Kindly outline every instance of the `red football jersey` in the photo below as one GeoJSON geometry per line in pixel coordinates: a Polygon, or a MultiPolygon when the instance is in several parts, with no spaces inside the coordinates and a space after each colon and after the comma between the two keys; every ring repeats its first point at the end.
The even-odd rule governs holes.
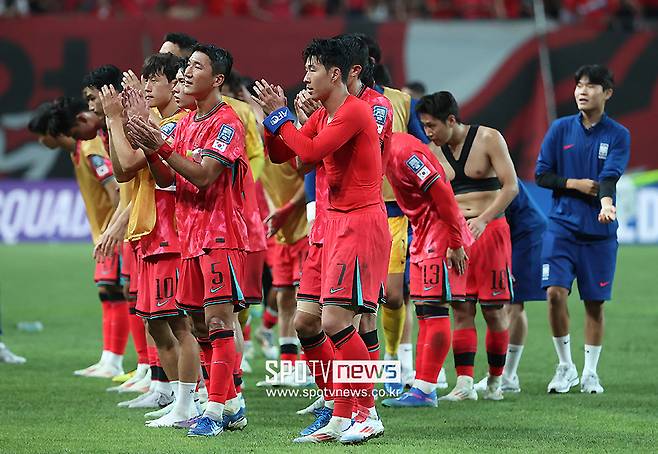
{"type": "Polygon", "coordinates": [[[267,249],[267,243],[265,227],[261,218],[256,191],[256,187],[250,167],[244,178],[244,216],[246,224],[248,236],[248,246],[247,251],[254,252],[263,251],[267,249]]]}
{"type": "MultiPolygon", "coordinates": [[[[426,192],[432,185],[437,184],[445,185],[446,194],[454,199],[454,195],[441,164],[428,147],[413,136],[405,133],[394,133],[392,137],[390,157],[386,175],[394,191],[398,204],[411,223],[413,231],[413,238],[410,248],[411,261],[415,263],[430,258],[441,257],[445,255],[448,242],[448,228],[441,216],[432,197],[426,192]]],[[[463,216],[459,212],[458,217],[464,245],[472,243],[472,238],[463,216]]]]}
{"type": "Polygon", "coordinates": [[[214,183],[204,190],[200,190],[180,175],[176,174],[176,217],[181,249],[182,259],[204,254],[204,249],[216,249],[220,248],[248,250],[248,237],[244,214],[243,181],[248,170],[244,139],[245,135],[242,123],[237,115],[231,107],[223,102],[205,115],[198,117],[196,112],[192,112],[180,121],[176,130],[173,147],[175,151],[186,158],[199,162],[203,159],[214,159],[227,166],[214,183]]]}
{"type": "MultiPolygon", "coordinates": [[[[380,142],[380,148],[383,157],[382,168],[385,168],[385,164],[388,158],[392,133],[393,121],[393,110],[389,100],[384,96],[376,91],[364,85],[357,97],[370,105],[373,117],[377,126],[377,130],[380,142]]],[[[309,238],[312,243],[322,244],[324,236],[324,225],[328,203],[328,197],[329,189],[325,170],[321,162],[316,169],[316,217],[309,238]]]]}
{"type": "Polygon", "coordinates": [[[388,98],[371,88],[364,86],[358,97],[366,102],[371,106],[373,118],[375,119],[380,140],[381,148],[383,155],[383,168],[385,169],[389,154],[391,138],[393,133],[393,108],[388,98]]]}

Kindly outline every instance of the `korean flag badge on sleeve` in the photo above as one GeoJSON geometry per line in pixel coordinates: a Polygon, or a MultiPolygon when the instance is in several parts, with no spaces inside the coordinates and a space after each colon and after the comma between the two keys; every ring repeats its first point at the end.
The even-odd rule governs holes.
{"type": "Polygon", "coordinates": [[[373,107],[373,115],[375,120],[377,124],[377,129],[379,134],[381,134],[387,119],[388,109],[383,106],[377,105],[373,107]]]}
{"type": "Polygon", "coordinates": [[[430,169],[425,165],[421,159],[414,154],[406,161],[406,165],[413,171],[422,183],[431,173],[430,169]]]}
{"type": "Polygon", "coordinates": [[[235,132],[234,128],[224,123],[221,127],[216,139],[213,143],[213,148],[217,150],[222,153],[225,152],[228,146],[231,142],[234,136],[235,132]]]}

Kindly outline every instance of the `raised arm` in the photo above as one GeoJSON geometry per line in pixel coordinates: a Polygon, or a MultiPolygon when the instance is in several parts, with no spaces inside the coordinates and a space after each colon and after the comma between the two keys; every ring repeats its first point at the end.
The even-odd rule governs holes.
{"type": "Polygon", "coordinates": [[[270,114],[265,120],[265,126],[271,132],[279,135],[287,147],[305,163],[316,163],[340,148],[364,128],[365,121],[371,121],[370,113],[365,117],[351,106],[343,105],[336,113],[330,123],[311,138],[296,129],[292,121],[292,114],[286,106],[270,114]]]}

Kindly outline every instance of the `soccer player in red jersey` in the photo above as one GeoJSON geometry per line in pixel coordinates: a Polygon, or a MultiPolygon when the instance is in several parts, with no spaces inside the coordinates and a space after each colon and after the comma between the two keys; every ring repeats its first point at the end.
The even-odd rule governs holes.
{"type": "MultiPolygon", "coordinates": [[[[243,213],[243,180],[247,172],[243,125],[233,109],[222,101],[220,89],[232,66],[232,57],[226,50],[210,45],[199,44],[195,47],[186,67],[184,93],[195,97],[197,109],[178,122],[173,145],[169,146],[162,138],[159,131],[137,117],[131,117],[128,125],[129,137],[144,150],[150,164],[165,159],[172,171],[166,170],[161,166],[150,166],[158,186],[167,187],[176,181],[176,219],[181,247],[182,265],[176,298],[178,306],[192,316],[196,337],[210,337],[212,352],[203,352],[212,355],[208,404],[205,413],[188,432],[188,436],[216,436],[223,431],[222,421],[226,410],[230,419],[236,394],[232,378],[236,356],[234,330],[237,318],[234,312],[244,307],[244,298],[240,285],[248,242],[247,231],[243,213]]],[[[235,418],[235,424],[246,425],[246,417],[235,418]]],[[[193,365],[197,371],[199,364],[193,365]]]]}
{"type": "Polygon", "coordinates": [[[506,209],[519,192],[516,173],[503,136],[496,129],[475,125],[465,125],[460,121],[458,104],[450,93],[445,91],[424,96],[418,104],[417,109],[427,135],[433,143],[429,145],[444,168],[453,188],[459,206],[476,241],[468,251],[469,261],[467,276],[466,301],[452,304],[454,318],[453,351],[458,378],[455,388],[447,395],[439,399],[448,401],[477,400],[477,394],[473,387],[473,368],[477,345],[477,334],[475,325],[476,303],[480,305],[487,327],[485,342],[489,365],[488,384],[483,396],[487,400],[502,400],[501,381],[509,340],[508,322],[504,306],[512,301],[511,252],[511,242],[510,231],[504,215],[506,209]]]}
{"type": "MultiPolygon", "coordinates": [[[[176,397],[176,403],[171,407],[150,416],[162,416],[147,424],[151,427],[173,426],[176,422],[187,420],[197,415],[194,402],[197,374],[192,357],[198,355],[198,349],[186,318],[176,306],[175,294],[180,264],[180,247],[174,221],[175,211],[175,187],[161,188],[156,186],[143,153],[132,149],[124,132],[121,99],[111,87],[103,87],[101,94],[110,134],[111,154],[115,168],[121,169],[116,176],[123,181],[134,181],[133,204],[128,230],[128,238],[138,252],[139,274],[139,288],[136,312],[146,320],[151,334],[157,346],[160,359],[176,397]]],[[[141,118],[148,119],[148,107],[157,109],[161,120],[159,125],[162,136],[168,143],[172,143],[178,121],[188,113],[177,106],[172,91],[177,82],[176,77],[180,60],[171,54],[153,54],[145,62],[142,71],[145,100],[141,104],[141,118]]],[[[153,166],[165,166],[161,161],[153,160],[153,166]]],[[[130,97],[142,96],[141,92],[131,92],[130,97]]]]}
{"type": "MultiPolygon", "coordinates": [[[[272,88],[265,80],[256,83],[257,99],[266,114],[266,144],[273,162],[285,162],[297,155],[303,163],[314,164],[321,162],[325,170],[329,191],[327,216],[322,251],[321,301],[323,330],[314,341],[316,345],[326,343],[326,332],[335,346],[335,360],[363,362],[369,360],[368,350],[353,325],[354,315],[364,312],[376,312],[379,301],[383,294],[390,240],[381,192],[383,170],[381,146],[371,107],[365,102],[349,94],[346,84],[351,66],[350,56],[339,39],[313,40],[304,53],[306,68],[305,83],[314,100],[322,102],[323,107],[314,112],[299,132],[293,124],[293,115],[286,105],[286,99],[281,87],[272,88]]],[[[334,407],[332,419],[325,427],[310,435],[297,438],[296,442],[363,441],[384,431],[374,407],[374,397],[367,392],[371,384],[342,382],[334,384],[334,407]],[[352,423],[352,412],[357,394],[368,394],[372,401],[369,418],[380,422],[378,429],[357,440],[345,436],[352,423]]]]}
{"type": "Polygon", "coordinates": [[[386,175],[394,190],[397,202],[410,221],[413,229],[413,239],[410,246],[411,262],[410,276],[411,298],[415,306],[419,325],[416,362],[416,375],[411,390],[398,398],[384,400],[382,405],[394,407],[420,407],[437,405],[436,386],[439,373],[450,348],[450,331],[449,302],[464,300],[466,289],[465,269],[467,257],[463,247],[470,245],[473,240],[458,206],[442,166],[428,147],[415,137],[405,133],[394,133],[386,175]]]}
{"type": "MultiPolygon", "coordinates": [[[[371,106],[372,114],[377,126],[381,148],[385,163],[392,134],[393,118],[393,109],[388,99],[371,88],[374,83],[372,76],[372,66],[370,62],[367,43],[356,34],[347,34],[337,37],[350,59],[350,68],[347,80],[347,85],[349,93],[365,101],[371,106]]],[[[298,306],[295,323],[300,339],[314,339],[321,331],[321,305],[317,303],[313,303],[306,297],[302,304],[298,306]]],[[[370,359],[379,360],[379,343],[377,333],[377,318],[375,313],[363,313],[359,325],[359,332],[369,352],[370,359]]],[[[315,226],[325,222],[328,192],[328,187],[323,171],[319,170],[316,185],[316,213],[315,226]]],[[[327,424],[331,416],[332,404],[330,392],[325,392],[324,408],[320,409],[321,399],[304,411],[310,411],[313,407],[320,410],[315,421],[302,431],[302,435],[310,434],[327,424]]],[[[313,103],[309,94],[303,91],[296,103],[296,109],[301,121],[306,121],[305,111],[313,108],[319,103],[313,103]]],[[[361,430],[363,424],[369,424],[374,421],[364,417],[370,410],[366,405],[374,405],[369,396],[360,396],[357,401],[362,409],[358,424],[350,430],[361,430]]],[[[330,364],[326,366],[312,368],[319,387],[326,390],[328,386],[320,375],[330,364]]],[[[308,359],[318,361],[323,359],[315,357],[316,353],[322,353],[323,349],[314,349],[311,343],[308,359]]],[[[312,272],[302,277],[305,284],[314,278],[312,272]]],[[[301,292],[306,296],[306,291],[301,292]]]]}

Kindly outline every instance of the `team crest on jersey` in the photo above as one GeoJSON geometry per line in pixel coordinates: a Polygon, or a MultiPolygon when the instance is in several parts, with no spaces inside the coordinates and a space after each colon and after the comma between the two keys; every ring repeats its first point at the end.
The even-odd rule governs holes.
{"type": "Polygon", "coordinates": [[[415,173],[421,182],[425,180],[429,176],[431,172],[427,166],[423,162],[423,161],[414,154],[406,162],[407,166],[415,173]]]}
{"type": "Polygon", "coordinates": [[[378,133],[381,133],[386,122],[388,111],[387,107],[377,105],[373,107],[373,115],[376,122],[377,123],[378,133]]]}
{"type": "Polygon", "coordinates": [[[601,159],[606,159],[607,157],[609,145],[608,143],[600,143],[598,154],[598,158],[601,159]]]}
{"type": "Polygon", "coordinates": [[[98,177],[102,178],[106,176],[111,172],[105,161],[101,156],[94,155],[90,157],[91,163],[98,177]]]}
{"type": "Polygon", "coordinates": [[[221,126],[221,127],[216,139],[213,144],[213,147],[221,152],[224,152],[233,139],[235,132],[234,128],[225,124],[221,126]]]}
{"type": "Polygon", "coordinates": [[[172,135],[175,130],[176,126],[176,122],[169,122],[165,124],[160,128],[163,139],[165,139],[172,135]]]}

